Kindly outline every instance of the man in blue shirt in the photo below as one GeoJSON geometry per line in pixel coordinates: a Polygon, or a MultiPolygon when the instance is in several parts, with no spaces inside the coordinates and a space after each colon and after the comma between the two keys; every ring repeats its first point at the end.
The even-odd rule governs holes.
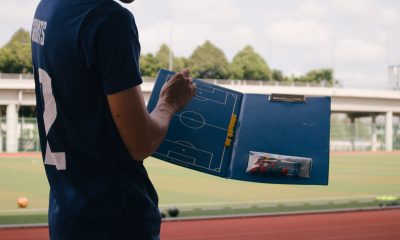
{"type": "MultiPolygon", "coordinates": [[[[158,239],[160,230],[160,214],[158,208],[158,197],[143,165],[142,161],[156,150],[166,134],[169,123],[174,113],[185,106],[195,94],[195,87],[187,69],[174,76],[163,88],[158,104],[154,111],[149,114],[146,108],[140,86],[142,82],[139,67],[140,46],[134,17],[130,12],[112,0],[42,0],[38,5],[32,25],[31,39],[36,91],[38,125],[45,168],[50,187],[49,210],[49,224],[50,238],[54,240],[103,239],[158,239]]],[[[120,0],[127,3],[133,0],[120,0]]]]}

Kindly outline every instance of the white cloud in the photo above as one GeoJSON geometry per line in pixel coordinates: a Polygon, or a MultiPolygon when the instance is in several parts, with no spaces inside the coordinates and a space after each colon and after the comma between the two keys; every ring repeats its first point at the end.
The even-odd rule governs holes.
{"type": "Polygon", "coordinates": [[[377,5],[375,0],[332,0],[333,6],[340,12],[351,15],[370,15],[373,11],[377,9],[377,5]]]}
{"type": "Polygon", "coordinates": [[[217,0],[219,1],[211,0],[192,1],[184,0],[170,0],[170,8],[171,18],[174,19],[194,21],[207,22],[214,22],[215,25],[222,21],[231,20],[240,17],[241,13],[239,9],[234,5],[234,0],[217,0]]]}
{"type": "Polygon", "coordinates": [[[400,20],[400,10],[398,9],[384,9],[380,14],[381,22],[385,25],[393,26],[397,26],[399,24],[400,20]]]}
{"type": "Polygon", "coordinates": [[[382,41],[378,36],[376,39],[372,38],[351,38],[338,41],[335,56],[336,67],[335,69],[336,77],[343,82],[345,87],[379,88],[388,86],[387,75],[387,55],[385,41],[382,41]]]}
{"type": "Polygon", "coordinates": [[[8,1],[0,0],[0,30],[3,34],[0,34],[0,47],[10,40],[13,33],[17,31],[21,27],[29,31],[31,26],[32,21],[37,3],[37,1],[24,0],[18,1],[17,0],[13,1],[8,1]]]}
{"type": "MultiPolygon", "coordinates": [[[[374,84],[386,78],[386,42],[390,39],[390,64],[400,64],[400,35],[398,30],[400,25],[400,1],[394,0],[332,0],[328,1],[314,0],[250,1],[226,0],[203,0],[199,1],[183,0],[137,0],[134,4],[124,5],[134,12],[138,26],[143,53],[156,52],[162,43],[170,44],[170,22],[172,29],[172,47],[176,55],[188,57],[198,45],[209,39],[224,51],[229,60],[247,44],[251,44],[268,62],[273,67],[282,70],[285,74],[296,73],[304,73],[314,68],[335,66],[335,72],[344,82],[365,85],[365,81],[374,84]],[[333,49],[335,39],[336,43],[333,49]]],[[[0,0],[0,46],[4,44],[19,27],[29,29],[38,0],[0,0]]]]}
{"type": "Polygon", "coordinates": [[[371,0],[333,0],[332,2],[335,9],[340,13],[348,15],[355,18],[362,18],[366,22],[374,21],[373,22],[385,25],[397,25],[400,20],[400,10],[397,8],[388,7],[383,5],[383,1],[371,0]]]}
{"type": "Polygon", "coordinates": [[[13,21],[19,21],[32,20],[34,14],[34,10],[37,4],[33,2],[19,1],[9,2],[5,1],[5,2],[1,1],[0,4],[0,18],[1,22],[4,22],[13,23],[13,21]]]}
{"type": "Polygon", "coordinates": [[[386,50],[384,45],[370,41],[360,38],[354,39],[348,39],[342,40],[337,43],[336,54],[337,61],[343,64],[349,64],[353,63],[362,64],[374,62],[382,62],[386,55],[386,50]]]}
{"type": "Polygon", "coordinates": [[[389,82],[387,78],[385,69],[383,68],[381,69],[373,68],[365,71],[354,70],[348,69],[338,69],[335,73],[335,78],[339,80],[341,84],[345,87],[349,87],[366,88],[364,89],[373,88],[389,88],[389,82]]]}
{"type": "Polygon", "coordinates": [[[140,27],[139,25],[139,36],[143,53],[154,53],[159,48],[161,43],[169,43],[169,36],[170,36],[168,23],[159,23],[153,25],[149,27],[140,27]]]}
{"type": "Polygon", "coordinates": [[[267,35],[271,37],[274,41],[280,44],[296,47],[314,47],[324,45],[328,45],[332,38],[332,34],[329,28],[329,26],[322,23],[310,20],[298,20],[293,19],[289,20],[286,20],[273,24],[269,27],[267,31],[267,35]]]}
{"type": "MultiPolygon", "coordinates": [[[[139,29],[143,53],[156,52],[161,44],[166,43],[171,46],[176,55],[188,57],[198,45],[203,44],[206,40],[210,40],[227,53],[228,56],[232,51],[237,51],[246,44],[254,42],[254,34],[251,27],[243,25],[236,25],[241,19],[241,12],[234,3],[234,0],[221,0],[217,1],[209,0],[198,1],[176,0],[170,0],[165,6],[157,5],[152,9],[152,13],[155,17],[143,23],[141,19],[149,18],[143,14],[151,9],[145,8],[143,4],[134,7],[138,15],[137,21],[139,29]]],[[[132,6],[128,7],[132,10],[132,6]]]]}
{"type": "Polygon", "coordinates": [[[231,58],[246,45],[250,44],[254,46],[256,42],[254,30],[246,25],[239,25],[233,28],[223,30],[216,28],[210,28],[208,24],[202,23],[179,23],[175,22],[170,25],[168,22],[160,22],[150,26],[142,27],[140,31],[140,40],[142,44],[142,53],[155,53],[163,42],[170,45],[177,56],[184,56],[189,57],[196,47],[202,44],[207,40],[211,41],[218,47],[222,49],[226,53],[228,58],[231,58]]]}
{"type": "Polygon", "coordinates": [[[240,50],[246,46],[244,45],[250,45],[254,46],[256,43],[256,34],[252,28],[250,26],[246,25],[239,25],[229,30],[224,34],[221,36],[225,36],[226,40],[225,44],[228,44],[229,48],[234,49],[240,50]]]}
{"type": "Polygon", "coordinates": [[[210,29],[208,28],[206,24],[182,23],[177,24],[172,22],[171,26],[168,22],[161,22],[148,26],[140,28],[140,40],[142,44],[142,53],[155,53],[159,48],[162,43],[166,43],[166,44],[171,46],[176,55],[181,56],[188,56],[196,47],[198,45],[202,43],[206,40],[206,36],[209,36],[210,29]]]}
{"type": "Polygon", "coordinates": [[[317,0],[309,0],[302,2],[295,15],[303,18],[320,18],[326,16],[328,12],[328,10],[325,3],[324,2],[317,0]]]}

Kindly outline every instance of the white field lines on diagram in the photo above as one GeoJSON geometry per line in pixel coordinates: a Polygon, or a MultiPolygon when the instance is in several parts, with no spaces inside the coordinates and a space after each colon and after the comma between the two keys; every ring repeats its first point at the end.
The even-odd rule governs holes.
{"type": "MultiPolygon", "coordinates": [[[[185,148],[191,148],[194,150],[210,154],[211,158],[210,159],[208,168],[200,165],[196,165],[196,157],[191,156],[175,151],[168,151],[167,155],[160,153],[159,154],[167,157],[173,160],[187,165],[191,165],[208,170],[216,172],[221,172],[226,150],[226,145],[224,147],[220,161],[220,164],[218,168],[211,168],[213,161],[214,153],[198,148],[188,141],[174,141],[170,139],[164,139],[167,141],[180,147],[182,147],[181,152],[185,152],[185,148]],[[191,162],[185,161],[184,159],[180,159],[176,156],[182,156],[182,158],[190,159],[191,162]],[[172,157],[171,155],[175,155],[176,157],[172,157]]],[[[194,111],[186,111],[179,114],[175,114],[179,119],[182,125],[189,128],[196,129],[200,129],[206,126],[208,126],[225,132],[229,131],[226,128],[207,123],[205,117],[199,113],[194,111]],[[189,121],[193,122],[198,125],[196,128],[186,123],[185,121],[189,121]]],[[[234,115],[236,107],[238,97],[237,95],[227,91],[209,86],[200,82],[201,81],[196,81],[198,92],[199,95],[203,92],[207,92],[211,94],[215,94],[218,92],[225,94],[222,101],[220,101],[217,98],[213,99],[209,97],[197,96],[196,95],[195,100],[202,101],[208,101],[226,106],[228,105],[228,96],[231,95],[234,99],[232,111],[230,117],[234,115]]],[[[170,79],[172,75],[167,75],[166,82],[170,79]]]]}

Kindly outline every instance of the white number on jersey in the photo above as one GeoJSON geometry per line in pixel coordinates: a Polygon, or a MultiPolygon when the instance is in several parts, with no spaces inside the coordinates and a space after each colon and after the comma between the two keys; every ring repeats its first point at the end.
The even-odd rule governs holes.
{"type": "MultiPolygon", "coordinates": [[[[43,115],[46,134],[46,139],[48,134],[48,133],[57,117],[57,113],[56,102],[52,92],[52,86],[51,79],[47,72],[39,67],[38,71],[39,75],[39,79],[41,86],[43,96],[44,104],[44,111],[43,115]]],[[[47,139],[46,144],[45,164],[52,165],[56,166],[57,170],[66,170],[66,161],[65,152],[52,152],[49,143],[47,139]]]]}

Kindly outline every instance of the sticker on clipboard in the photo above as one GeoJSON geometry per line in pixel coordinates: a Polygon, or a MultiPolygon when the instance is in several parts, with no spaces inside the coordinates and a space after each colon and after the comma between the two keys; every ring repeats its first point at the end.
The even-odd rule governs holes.
{"type": "Polygon", "coordinates": [[[249,157],[248,166],[246,172],[250,174],[256,174],[268,176],[274,175],[281,176],[291,176],[305,178],[311,178],[312,159],[308,158],[293,156],[289,156],[276,154],[257,152],[252,152],[251,150],[249,157]]]}

